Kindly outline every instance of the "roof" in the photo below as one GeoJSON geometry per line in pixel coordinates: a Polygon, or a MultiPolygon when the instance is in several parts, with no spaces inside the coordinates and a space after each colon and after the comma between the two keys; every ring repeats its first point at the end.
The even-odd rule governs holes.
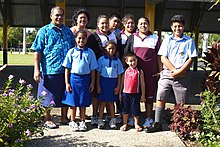
{"type": "MultiPolygon", "coordinates": [[[[155,28],[156,29],[158,25],[161,25],[163,31],[170,31],[170,26],[169,22],[171,17],[176,14],[181,14],[185,16],[186,22],[185,31],[193,31],[196,25],[200,27],[200,32],[219,33],[220,29],[218,20],[220,17],[220,4],[216,5],[213,9],[209,10],[209,8],[214,4],[209,2],[212,0],[149,0],[149,2],[156,3],[155,28]]],[[[0,25],[3,26],[3,19],[7,19],[10,26],[23,27],[40,27],[50,22],[50,10],[55,4],[55,0],[0,0],[0,25]]],[[[96,28],[96,19],[100,14],[104,14],[109,15],[114,12],[120,13],[122,16],[129,13],[134,15],[136,19],[145,15],[145,0],[81,0],[66,0],[66,25],[70,27],[72,24],[72,15],[74,10],[80,7],[86,8],[90,14],[91,19],[88,26],[90,28],[96,28]]]]}

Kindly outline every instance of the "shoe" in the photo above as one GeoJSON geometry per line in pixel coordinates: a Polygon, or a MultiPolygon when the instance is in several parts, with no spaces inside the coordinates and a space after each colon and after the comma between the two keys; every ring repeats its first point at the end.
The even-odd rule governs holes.
{"type": "Polygon", "coordinates": [[[116,120],[117,125],[118,124],[122,122],[122,118],[121,117],[117,117],[116,120]]]}
{"type": "Polygon", "coordinates": [[[103,129],[105,124],[103,120],[101,119],[102,118],[98,119],[98,129],[103,129]]]}
{"type": "Polygon", "coordinates": [[[143,128],[150,127],[153,122],[153,119],[149,118],[148,118],[144,121],[146,122],[141,126],[145,127],[143,128]]]}
{"type": "Polygon", "coordinates": [[[87,129],[87,127],[85,121],[81,121],[79,124],[79,130],[82,131],[86,131],[87,129]]]}
{"type": "Polygon", "coordinates": [[[133,117],[129,117],[128,124],[130,126],[134,126],[134,118],[133,117]]]}
{"type": "Polygon", "coordinates": [[[110,122],[111,118],[111,117],[106,115],[105,118],[105,122],[110,122]]]}
{"type": "Polygon", "coordinates": [[[69,127],[74,131],[75,131],[79,130],[79,126],[78,125],[75,121],[72,121],[69,123],[69,127]]]}
{"type": "Polygon", "coordinates": [[[112,129],[116,129],[117,128],[116,123],[116,118],[111,118],[110,122],[109,123],[110,128],[112,129]]]}
{"type": "Polygon", "coordinates": [[[98,123],[98,117],[96,116],[92,116],[91,119],[91,125],[97,125],[98,123]]]}
{"type": "Polygon", "coordinates": [[[54,123],[51,121],[47,121],[44,123],[44,127],[48,128],[49,129],[54,129],[60,127],[58,126],[54,123]]]}
{"type": "Polygon", "coordinates": [[[162,127],[161,123],[157,122],[156,122],[152,124],[153,125],[145,129],[146,134],[147,133],[150,133],[162,131],[162,127]]]}

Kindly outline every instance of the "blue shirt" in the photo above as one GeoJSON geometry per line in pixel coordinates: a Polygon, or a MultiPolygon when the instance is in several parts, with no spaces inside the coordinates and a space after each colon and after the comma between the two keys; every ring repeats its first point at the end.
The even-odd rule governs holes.
{"type": "Polygon", "coordinates": [[[107,57],[109,56],[103,55],[105,56],[100,57],[98,61],[98,69],[97,69],[100,73],[101,76],[108,78],[117,78],[118,76],[119,75],[123,73],[124,71],[123,66],[121,62],[117,57],[111,58],[107,57]]]}
{"type": "MultiPolygon", "coordinates": [[[[172,36],[174,35],[171,35],[167,37],[166,36],[162,43],[159,50],[158,55],[166,56],[169,60],[175,67],[177,69],[181,68],[184,64],[189,58],[197,57],[198,56],[194,41],[193,40],[193,39],[184,35],[183,36],[181,39],[176,39],[172,36]]],[[[165,67],[164,65],[164,69],[168,69],[165,67]]]]}
{"type": "Polygon", "coordinates": [[[40,53],[41,54],[40,67],[44,75],[59,74],[64,73],[64,69],[62,66],[63,61],[69,49],[75,46],[75,42],[74,37],[72,32],[67,26],[63,25],[60,29],[60,31],[51,21],[51,23],[43,27],[39,30],[37,35],[33,43],[31,48],[35,51],[40,53]]]}
{"type": "Polygon", "coordinates": [[[115,36],[121,32],[121,30],[117,28],[112,32],[115,36]]]}
{"type": "Polygon", "coordinates": [[[92,70],[94,70],[99,67],[98,66],[97,62],[96,57],[93,51],[89,48],[80,49],[76,47],[70,49],[67,54],[65,59],[62,65],[67,68],[71,69],[71,71],[69,72],[81,75],[89,74],[92,70]]]}

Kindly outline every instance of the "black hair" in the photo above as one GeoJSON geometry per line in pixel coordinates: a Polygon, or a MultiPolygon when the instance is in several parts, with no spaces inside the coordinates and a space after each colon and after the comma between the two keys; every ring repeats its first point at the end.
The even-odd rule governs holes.
{"type": "Polygon", "coordinates": [[[170,21],[171,25],[175,22],[178,22],[184,25],[185,25],[185,20],[183,15],[174,15],[171,19],[170,21]]]}
{"type": "Polygon", "coordinates": [[[114,45],[117,51],[117,43],[114,42],[116,41],[110,40],[105,44],[105,48],[110,44],[114,45]]]}
{"type": "Polygon", "coordinates": [[[109,18],[110,19],[114,18],[115,17],[116,17],[121,20],[121,15],[118,13],[112,13],[109,18]]]}
{"type": "Polygon", "coordinates": [[[138,23],[140,19],[145,19],[147,22],[149,26],[150,24],[150,22],[148,18],[146,17],[141,17],[138,19],[138,23]]]}
{"type": "Polygon", "coordinates": [[[125,59],[129,58],[127,57],[132,57],[133,56],[137,58],[137,55],[133,52],[127,52],[125,55],[125,59]]]}
{"type": "Polygon", "coordinates": [[[134,16],[131,14],[127,14],[123,17],[122,22],[124,24],[130,19],[134,20],[134,16]]]}
{"type": "Polygon", "coordinates": [[[88,21],[89,23],[90,17],[90,16],[86,9],[82,8],[78,8],[80,9],[76,9],[73,14],[72,19],[73,23],[72,24],[73,26],[77,25],[77,19],[79,15],[83,13],[87,16],[88,21]]]}
{"type": "Polygon", "coordinates": [[[99,15],[97,19],[97,24],[99,22],[101,18],[106,18],[108,21],[108,19],[107,15],[103,14],[102,14],[100,15],[99,15]]]}
{"type": "Polygon", "coordinates": [[[87,39],[87,34],[85,30],[80,30],[76,32],[75,37],[76,37],[80,34],[78,33],[82,33],[87,39]]]}

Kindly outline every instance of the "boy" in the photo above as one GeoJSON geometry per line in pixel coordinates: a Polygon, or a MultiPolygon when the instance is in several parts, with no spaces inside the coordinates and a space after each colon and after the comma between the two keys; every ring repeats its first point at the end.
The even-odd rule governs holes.
{"type": "Polygon", "coordinates": [[[146,100],[145,95],[145,88],[144,75],[143,70],[137,68],[137,56],[132,52],[128,52],[127,54],[126,52],[126,57],[125,61],[129,67],[126,70],[122,78],[122,82],[121,91],[123,88],[123,98],[120,91],[119,95],[119,99],[122,101],[123,121],[123,126],[121,126],[120,130],[122,131],[126,131],[128,126],[128,114],[131,114],[134,118],[135,124],[135,128],[137,132],[141,131],[142,129],[138,124],[140,112],[140,101],[143,102],[147,101],[146,100]],[[140,92],[141,89],[141,94],[140,92]],[[139,87],[140,85],[140,89],[139,87]]]}
{"type": "Polygon", "coordinates": [[[117,13],[112,13],[109,18],[109,29],[111,32],[112,33],[116,36],[116,35],[120,33],[121,30],[119,29],[121,25],[121,16],[117,13]]]}
{"type": "Polygon", "coordinates": [[[176,101],[177,104],[184,103],[186,98],[188,97],[188,89],[190,85],[189,82],[189,69],[194,57],[197,57],[197,53],[195,45],[193,39],[189,37],[185,36],[183,32],[185,23],[184,17],[181,15],[176,15],[171,18],[171,27],[173,34],[168,37],[164,39],[162,43],[158,53],[161,57],[161,61],[163,64],[163,70],[161,73],[158,83],[157,97],[155,113],[155,121],[151,127],[145,129],[145,132],[148,133],[162,131],[161,118],[165,105],[165,101],[169,96],[171,89],[173,89],[176,101]]]}

